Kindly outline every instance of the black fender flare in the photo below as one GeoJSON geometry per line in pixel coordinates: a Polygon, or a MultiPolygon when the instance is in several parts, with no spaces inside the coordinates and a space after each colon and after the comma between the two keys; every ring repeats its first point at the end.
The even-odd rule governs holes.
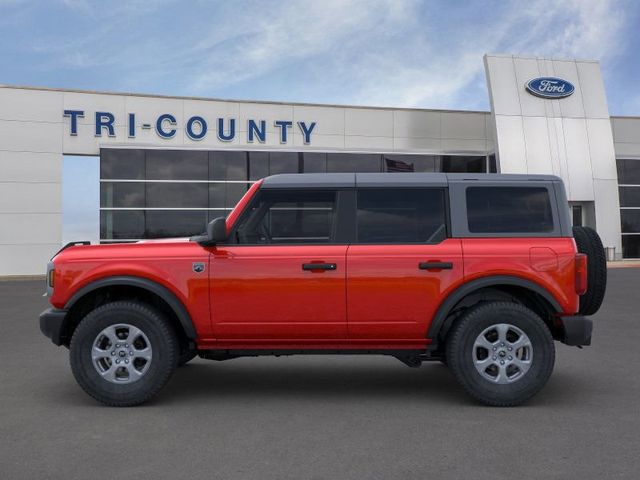
{"type": "Polygon", "coordinates": [[[439,335],[443,328],[447,326],[445,323],[452,309],[464,298],[468,295],[480,289],[493,286],[516,286],[525,288],[543,297],[552,307],[558,313],[562,313],[562,308],[557,300],[547,289],[532,281],[515,276],[503,275],[495,275],[476,279],[462,285],[449,294],[445,300],[440,305],[433,318],[427,334],[427,338],[431,339],[434,345],[438,343],[439,335]]]}
{"type": "Polygon", "coordinates": [[[197,336],[192,320],[185,306],[176,296],[173,292],[156,282],[145,278],[133,276],[110,276],[94,281],[83,287],[73,294],[64,307],[67,311],[73,307],[78,301],[86,295],[98,289],[111,286],[130,286],[144,289],[158,296],[167,303],[178,319],[183,329],[186,336],[189,340],[195,340],[197,336]]]}

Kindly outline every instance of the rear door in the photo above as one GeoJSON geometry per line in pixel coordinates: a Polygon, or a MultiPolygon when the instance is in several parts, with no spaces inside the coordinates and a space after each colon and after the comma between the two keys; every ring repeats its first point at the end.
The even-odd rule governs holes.
{"type": "Polygon", "coordinates": [[[220,341],[245,342],[247,346],[260,342],[273,345],[303,339],[314,339],[320,344],[334,338],[346,338],[346,243],[339,244],[336,238],[338,191],[327,189],[312,190],[264,189],[259,192],[238,221],[228,245],[220,245],[212,250],[210,294],[212,317],[215,335],[220,341]]]}
{"type": "Polygon", "coordinates": [[[399,347],[411,345],[423,347],[431,319],[445,293],[463,279],[462,245],[459,239],[448,238],[446,188],[426,188],[380,188],[361,188],[357,190],[356,223],[356,242],[349,247],[347,254],[347,309],[350,338],[373,345],[385,340],[391,340],[399,347]]]}

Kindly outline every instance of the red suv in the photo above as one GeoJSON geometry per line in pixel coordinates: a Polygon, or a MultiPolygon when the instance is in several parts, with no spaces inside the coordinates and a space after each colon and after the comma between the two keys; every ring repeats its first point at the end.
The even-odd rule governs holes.
{"type": "Polygon", "coordinates": [[[227,218],[217,218],[208,225],[206,234],[193,237],[106,245],[71,244],[59,251],[48,266],[47,287],[52,307],[40,315],[40,330],[56,344],[69,347],[71,367],[76,380],[89,395],[110,406],[129,406],[147,401],[166,384],[176,367],[196,357],[220,361],[246,356],[305,354],[380,354],[393,356],[412,368],[432,359],[446,363],[462,386],[481,403],[508,407],[526,401],[543,387],[554,368],[554,340],[576,346],[590,345],[592,324],[588,317],[599,309],[606,287],[606,263],[600,238],[591,228],[572,228],[562,180],[551,176],[398,173],[390,174],[285,174],[269,177],[254,184],[227,218]]]}

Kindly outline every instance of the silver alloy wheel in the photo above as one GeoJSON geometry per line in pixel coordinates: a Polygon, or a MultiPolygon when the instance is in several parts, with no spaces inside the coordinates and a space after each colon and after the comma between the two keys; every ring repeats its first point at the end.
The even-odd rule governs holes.
{"type": "Polygon", "coordinates": [[[142,330],[130,324],[115,324],[106,328],[99,333],[93,342],[91,356],[94,367],[101,377],[110,382],[120,384],[132,383],[140,379],[149,369],[152,358],[152,348],[149,340],[142,330]]]}
{"type": "Polygon", "coordinates": [[[482,377],[494,383],[501,384],[513,383],[523,377],[531,367],[533,355],[533,348],[530,339],[521,329],[510,324],[501,323],[492,325],[479,334],[474,343],[472,357],[475,368],[482,377]]]}

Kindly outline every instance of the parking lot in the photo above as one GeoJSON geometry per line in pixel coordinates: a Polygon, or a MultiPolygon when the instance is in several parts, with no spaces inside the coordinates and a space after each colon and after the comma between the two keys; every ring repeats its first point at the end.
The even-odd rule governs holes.
{"type": "Polygon", "coordinates": [[[161,478],[268,479],[370,479],[457,478],[490,479],[559,478],[564,479],[637,478],[640,465],[640,356],[640,268],[610,269],[606,302],[594,321],[594,345],[581,350],[558,344],[555,372],[545,389],[525,406],[503,410],[475,405],[456,383],[446,368],[434,362],[412,370],[393,358],[361,356],[326,357],[322,356],[243,359],[224,362],[197,360],[178,370],[167,388],[151,403],[141,407],[122,409],[103,407],[82,392],[70,373],[67,349],[56,347],[38,331],[37,316],[46,306],[42,282],[24,281],[0,282],[0,359],[0,478],[123,479],[161,478]]]}

